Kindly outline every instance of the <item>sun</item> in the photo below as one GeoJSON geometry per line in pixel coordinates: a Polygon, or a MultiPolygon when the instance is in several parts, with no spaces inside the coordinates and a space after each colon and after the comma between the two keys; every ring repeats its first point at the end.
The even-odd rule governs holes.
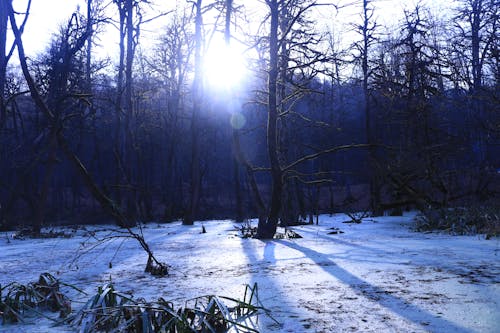
{"type": "Polygon", "coordinates": [[[223,39],[213,39],[209,45],[204,57],[203,65],[204,69],[203,69],[205,81],[209,90],[217,90],[225,92],[238,91],[247,75],[247,68],[245,60],[244,51],[243,47],[235,43],[231,43],[228,47],[223,39]]]}

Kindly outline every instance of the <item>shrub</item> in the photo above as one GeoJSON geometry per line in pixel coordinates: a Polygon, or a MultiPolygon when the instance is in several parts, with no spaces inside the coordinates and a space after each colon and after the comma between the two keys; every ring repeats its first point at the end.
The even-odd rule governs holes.
{"type": "MultiPolygon", "coordinates": [[[[85,333],[114,331],[119,332],[142,333],[164,332],[173,333],[196,332],[226,332],[233,330],[240,332],[257,332],[253,319],[262,309],[269,315],[267,310],[261,307],[257,295],[257,284],[252,287],[246,286],[243,300],[213,295],[198,297],[186,302],[184,307],[175,308],[173,304],[161,298],[156,302],[149,303],[142,299],[135,299],[131,296],[117,292],[111,283],[98,288],[97,293],[89,299],[79,311],[70,316],[71,304],[69,300],[59,289],[61,282],[48,273],[42,273],[37,282],[24,285],[14,282],[0,288],[0,318],[3,324],[9,324],[23,322],[26,312],[31,311],[41,314],[38,310],[60,311],[60,315],[66,319],[59,321],[46,317],[60,324],[68,323],[79,327],[79,332],[85,333]]],[[[66,285],[80,291],[71,285],[66,285]]]]}
{"type": "Polygon", "coordinates": [[[493,204],[487,205],[475,205],[468,207],[440,208],[423,211],[416,219],[416,231],[425,231],[442,230],[457,235],[466,235],[485,234],[486,238],[495,237],[500,234],[500,206],[493,204]]]}
{"type": "Polygon", "coordinates": [[[235,226],[235,230],[239,231],[239,234],[240,232],[242,238],[255,238],[257,234],[257,227],[252,226],[251,222],[247,220],[246,222],[242,223],[239,225],[235,226]]]}
{"type": "Polygon", "coordinates": [[[175,309],[171,302],[160,299],[156,302],[148,303],[141,299],[136,300],[115,290],[112,283],[99,288],[97,294],[90,298],[83,308],[74,315],[68,318],[68,322],[79,327],[79,332],[114,331],[137,333],[150,332],[167,332],[172,333],[195,332],[226,332],[233,328],[240,332],[259,332],[253,326],[250,319],[262,308],[257,305],[257,284],[252,287],[246,287],[243,301],[214,295],[198,297],[187,302],[184,308],[175,309]]]}
{"type": "Polygon", "coordinates": [[[2,324],[22,322],[26,312],[38,309],[43,310],[49,310],[55,312],[59,311],[62,318],[71,313],[71,302],[59,289],[60,283],[55,277],[48,273],[44,273],[40,275],[38,282],[23,285],[15,282],[11,283],[4,287],[0,288],[0,317],[2,320],[2,324]]]}

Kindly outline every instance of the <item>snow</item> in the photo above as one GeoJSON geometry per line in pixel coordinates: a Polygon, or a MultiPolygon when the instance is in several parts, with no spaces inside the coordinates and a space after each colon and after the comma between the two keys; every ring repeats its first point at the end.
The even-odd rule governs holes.
{"type": "MultiPolygon", "coordinates": [[[[321,216],[319,225],[307,225],[292,228],[304,238],[289,240],[260,240],[239,238],[231,221],[204,221],[207,233],[201,234],[201,223],[185,227],[179,222],[167,224],[148,223],[143,230],[146,239],[157,258],[171,265],[170,276],[159,279],[143,272],[148,257],[135,239],[119,238],[101,244],[88,234],[91,230],[100,238],[109,235],[114,226],[93,226],[75,230],[73,238],[15,240],[11,232],[0,234],[0,285],[14,281],[25,283],[37,280],[39,273],[49,272],[64,282],[75,285],[90,295],[84,296],[69,288],[64,290],[73,301],[72,306],[76,311],[103,283],[113,281],[116,290],[133,293],[134,297],[155,300],[161,297],[180,305],[192,297],[212,294],[242,298],[246,285],[257,283],[260,300],[278,323],[263,314],[258,319],[259,330],[265,332],[500,332],[500,286],[499,239],[485,240],[483,236],[453,236],[435,233],[418,233],[411,230],[415,212],[401,217],[384,217],[364,220],[362,224],[344,224],[345,215],[321,216]],[[345,233],[328,234],[334,226],[345,233]]],[[[71,332],[76,329],[69,327],[53,327],[49,320],[33,316],[25,324],[0,326],[0,332],[71,332]]]]}

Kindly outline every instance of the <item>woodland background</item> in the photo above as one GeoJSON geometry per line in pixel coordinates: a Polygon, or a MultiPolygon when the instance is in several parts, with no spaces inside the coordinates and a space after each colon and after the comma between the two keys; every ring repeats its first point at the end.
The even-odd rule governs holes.
{"type": "MultiPolygon", "coordinates": [[[[149,18],[143,14],[154,12],[155,1],[121,0],[88,0],[87,5],[68,18],[42,54],[22,54],[22,26],[30,18],[12,1],[1,1],[0,27],[0,229],[27,227],[39,232],[42,225],[105,222],[113,218],[123,226],[140,221],[181,219],[187,224],[199,219],[230,218],[237,220],[258,216],[269,232],[278,220],[283,224],[312,219],[318,213],[367,210],[376,215],[408,208],[448,207],[480,204],[497,200],[500,187],[500,72],[499,5],[495,0],[455,0],[451,19],[421,4],[403,12],[400,21],[392,26],[378,25],[373,1],[358,1],[359,15],[348,30],[353,40],[342,40],[343,31],[321,30],[310,13],[321,5],[312,0],[265,0],[258,34],[245,34],[247,1],[213,0],[179,2],[174,10],[150,16],[165,23],[155,40],[142,40],[141,28],[149,18]],[[250,72],[243,85],[219,92],[203,76],[203,56],[213,34],[224,34],[227,43],[243,42],[247,46],[250,72]],[[118,54],[113,60],[96,58],[94,49],[101,30],[110,25],[117,27],[118,54]]],[[[337,6],[339,16],[345,10],[341,1],[337,6]]]]}

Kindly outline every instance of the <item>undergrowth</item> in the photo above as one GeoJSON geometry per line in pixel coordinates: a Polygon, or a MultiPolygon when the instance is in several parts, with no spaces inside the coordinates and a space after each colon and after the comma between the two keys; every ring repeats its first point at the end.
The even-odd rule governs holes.
{"type": "Polygon", "coordinates": [[[186,302],[185,306],[176,309],[172,303],[161,298],[156,302],[147,302],[142,299],[134,299],[130,296],[117,292],[111,283],[99,288],[97,294],[90,298],[83,308],[67,320],[71,324],[79,327],[79,332],[86,333],[106,331],[130,332],[134,333],[159,332],[179,333],[190,332],[227,332],[231,330],[239,332],[258,332],[255,328],[252,318],[263,308],[257,305],[257,285],[246,287],[243,301],[231,298],[212,295],[199,297],[186,302]]]}
{"type": "Polygon", "coordinates": [[[73,234],[62,231],[58,231],[50,230],[47,232],[34,233],[32,230],[28,229],[24,229],[22,228],[14,233],[12,236],[13,239],[22,240],[30,238],[37,239],[41,239],[64,238],[69,238],[73,237],[73,234]]]}
{"type": "Polygon", "coordinates": [[[371,216],[371,213],[368,211],[360,211],[358,212],[345,212],[344,214],[348,216],[351,219],[349,220],[344,221],[341,223],[351,223],[358,224],[362,223],[363,219],[371,216]]]}
{"type": "MultiPolygon", "coordinates": [[[[0,318],[2,324],[10,324],[23,323],[28,316],[42,315],[53,321],[57,325],[69,324],[82,333],[103,332],[151,333],[155,332],[176,333],[194,332],[198,333],[211,332],[215,333],[224,332],[258,332],[255,321],[259,313],[263,311],[268,315],[268,311],[261,306],[258,297],[257,283],[252,287],[246,286],[243,300],[228,297],[211,295],[199,297],[186,301],[184,307],[175,307],[173,303],[161,298],[155,302],[151,302],[118,292],[111,283],[98,288],[97,293],[88,299],[84,306],[75,313],[71,314],[71,303],[68,297],[61,292],[59,288],[61,282],[48,273],[43,273],[37,282],[24,285],[14,282],[0,288],[0,318]],[[60,319],[55,319],[45,315],[43,311],[59,312],[60,319]]],[[[67,285],[79,291],[75,286],[67,285]]]]}
{"type": "Polygon", "coordinates": [[[496,237],[500,235],[500,205],[496,204],[489,204],[487,205],[475,205],[468,207],[440,208],[426,210],[417,216],[416,221],[416,230],[421,232],[426,231],[444,231],[456,235],[469,235],[484,234],[486,238],[496,237]]]}
{"type": "MultiPolygon", "coordinates": [[[[258,229],[259,228],[252,226],[250,220],[239,225],[235,226],[235,230],[239,232],[241,238],[256,238],[258,229]]],[[[284,232],[276,232],[273,238],[276,239],[291,239],[302,238],[302,236],[293,230],[288,228],[284,227],[284,232]]]]}
{"type": "Polygon", "coordinates": [[[257,227],[252,226],[251,222],[247,220],[239,225],[235,225],[235,230],[237,230],[242,238],[255,238],[257,234],[257,227]]]}
{"type": "Polygon", "coordinates": [[[63,294],[60,290],[60,282],[55,277],[48,273],[42,273],[37,282],[30,283],[25,285],[14,282],[0,288],[0,318],[3,324],[22,322],[24,318],[27,314],[36,313],[40,311],[48,310],[54,312],[59,312],[61,317],[67,316],[71,311],[71,303],[68,297],[63,294]]]}

